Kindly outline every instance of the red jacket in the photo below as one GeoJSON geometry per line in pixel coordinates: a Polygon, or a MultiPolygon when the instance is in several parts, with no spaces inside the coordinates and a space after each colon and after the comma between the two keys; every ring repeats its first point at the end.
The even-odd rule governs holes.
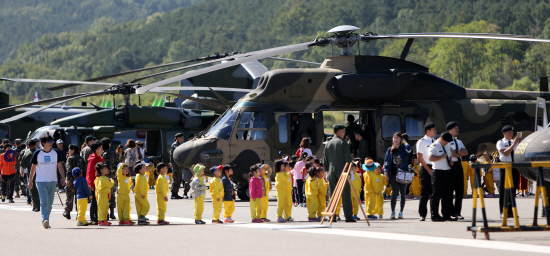
{"type": "Polygon", "coordinates": [[[88,161],[86,177],[87,182],[89,187],[91,188],[95,188],[95,184],[94,183],[96,176],[96,167],[95,169],[96,164],[104,161],[104,157],[99,156],[94,152],[89,156],[88,161]]]}
{"type": "MultiPolygon", "coordinates": [[[[5,161],[4,158],[5,153],[0,155],[0,166],[1,174],[4,175],[11,175],[15,173],[16,173],[15,166],[15,165],[17,161],[14,158],[14,161],[10,162],[5,161]]],[[[14,152],[12,151],[11,151],[12,153],[14,152]]],[[[15,153],[14,154],[15,156],[15,153]]]]}
{"type": "Polygon", "coordinates": [[[262,182],[260,178],[251,177],[249,184],[249,188],[250,198],[252,199],[261,198],[263,197],[263,193],[262,182]]]}

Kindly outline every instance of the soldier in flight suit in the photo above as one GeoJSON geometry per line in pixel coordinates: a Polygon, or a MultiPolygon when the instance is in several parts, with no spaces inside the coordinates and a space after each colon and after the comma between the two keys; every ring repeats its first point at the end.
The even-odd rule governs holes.
{"type": "Polygon", "coordinates": [[[171,199],[182,199],[184,198],[178,195],[180,184],[182,184],[183,180],[183,172],[182,168],[175,163],[173,156],[173,154],[175,150],[178,146],[182,144],[183,140],[183,133],[177,133],[175,136],[175,142],[171,145],[170,156],[170,161],[173,171],[173,180],[171,190],[171,199]]]}
{"type": "Polygon", "coordinates": [[[77,145],[71,144],[68,148],[69,152],[69,156],[66,163],[66,197],[65,210],[63,216],[70,220],[71,219],[70,212],[72,211],[75,198],[76,194],[76,188],[73,183],[75,179],[72,174],[72,170],[77,167],[82,170],[84,168],[85,164],[83,159],[80,155],[79,149],[77,145]]]}
{"type": "Polygon", "coordinates": [[[118,186],[118,182],[116,177],[116,173],[119,159],[114,149],[111,149],[111,140],[108,138],[102,138],[101,141],[103,146],[103,150],[102,157],[104,158],[104,162],[107,166],[110,172],[107,174],[107,178],[112,178],[115,183],[111,190],[111,197],[109,200],[110,215],[108,216],[112,219],[116,219],[114,212],[116,205],[116,189],[118,186]]]}

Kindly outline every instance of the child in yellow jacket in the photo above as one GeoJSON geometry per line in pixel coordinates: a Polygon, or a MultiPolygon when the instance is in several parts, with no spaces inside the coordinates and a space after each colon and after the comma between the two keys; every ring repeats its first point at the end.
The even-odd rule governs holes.
{"type": "Polygon", "coordinates": [[[136,180],[136,184],[134,189],[135,197],[135,201],[136,209],[138,217],[138,225],[149,225],[148,219],[149,220],[146,216],[148,214],[150,207],[148,200],[148,196],[147,192],[149,191],[148,180],[145,175],[146,169],[145,165],[141,164],[137,164],[134,168],[137,175],[136,180]]]}
{"type": "Polygon", "coordinates": [[[155,168],[154,163],[150,161],[147,165],[146,170],[147,168],[147,172],[146,175],[148,179],[148,184],[150,189],[154,189],[155,183],[155,168]]]}
{"type": "Polygon", "coordinates": [[[204,210],[204,202],[206,187],[204,173],[205,166],[198,164],[192,168],[195,176],[191,183],[192,194],[193,196],[195,207],[194,218],[195,216],[195,224],[206,224],[202,219],[202,214],[204,210]]]}
{"type": "Polygon", "coordinates": [[[275,178],[275,182],[277,201],[277,223],[284,223],[290,220],[291,218],[292,200],[291,196],[292,192],[292,179],[288,169],[289,163],[281,159],[275,162],[275,170],[276,174],[275,178]]]}
{"type": "Polygon", "coordinates": [[[420,176],[419,175],[420,165],[416,162],[416,158],[415,160],[415,164],[411,169],[414,173],[415,174],[411,183],[410,182],[409,195],[414,196],[420,196],[421,188],[420,176]]]}
{"type": "Polygon", "coordinates": [[[158,177],[156,183],[155,191],[157,195],[157,225],[167,225],[170,223],[165,220],[165,215],[167,207],[168,198],[167,194],[169,190],[168,182],[166,177],[168,170],[167,164],[161,162],[157,165],[157,169],[158,177]]]}
{"type": "Polygon", "coordinates": [[[308,211],[308,221],[313,222],[320,221],[320,219],[315,217],[319,209],[319,201],[318,199],[319,195],[319,191],[322,186],[321,178],[320,180],[317,176],[318,169],[308,163],[305,165],[308,170],[309,176],[306,180],[305,190],[306,198],[306,204],[308,211]]]}
{"type": "Polygon", "coordinates": [[[328,182],[325,181],[325,171],[323,167],[318,167],[317,170],[317,177],[321,184],[319,188],[318,195],[318,203],[317,218],[320,218],[319,219],[323,217],[322,212],[324,212],[326,208],[326,199],[327,201],[326,195],[327,197],[328,182]]]}
{"type": "Polygon", "coordinates": [[[132,183],[128,167],[125,163],[120,163],[117,168],[118,191],[117,198],[117,205],[119,220],[119,225],[126,225],[130,226],[134,224],[130,220],[130,199],[129,194],[131,189],[132,183]]]}
{"type": "Polygon", "coordinates": [[[222,208],[223,201],[224,195],[224,188],[221,179],[223,165],[212,167],[211,172],[214,177],[210,183],[209,191],[211,195],[213,208],[212,223],[217,224],[223,224],[223,222],[219,219],[222,208]]]}
{"type": "Polygon", "coordinates": [[[352,166],[350,172],[350,179],[353,185],[353,189],[356,191],[351,191],[352,208],[353,212],[353,217],[356,221],[361,219],[357,216],[359,207],[359,202],[357,197],[356,199],[356,194],[358,197],[361,192],[361,188],[362,184],[360,170],[360,163],[358,162],[352,162],[352,166]]]}
{"type": "Polygon", "coordinates": [[[367,171],[364,173],[365,189],[365,194],[367,213],[367,219],[383,219],[383,205],[384,201],[383,192],[384,187],[386,184],[386,180],[385,176],[381,172],[381,168],[379,164],[374,162],[373,160],[369,159],[362,167],[367,171]],[[378,218],[374,215],[378,213],[378,218]]]}
{"type": "Polygon", "coordinates": [[[269,192],[271,189],[271,182],[270,177],[272,172],[272,168],[269,165],[265,164],[261,164],[260,167],[261,176],[260,177],[264,186],[263,192],[263,196],[261,200],[262,205],[261,218],[264,222],[270,222],[270,221],[267,217],[267,213],[269,200],[268,198],[269,192]]]}
{"type": "Polygon", "coordinates": [[[95,191],[98,204],[98,220],[99,225],[104,226],[109,226],[113,223],[107,221],[108,215],[109,205],[109,201],[111,194],[111,189],[114,185],[114,180],[106,177],[109,172],[107,165],[102,163],[98,163],[95,167],[96,169],[96,178],[94,181],[95,187],[95,191]]]}

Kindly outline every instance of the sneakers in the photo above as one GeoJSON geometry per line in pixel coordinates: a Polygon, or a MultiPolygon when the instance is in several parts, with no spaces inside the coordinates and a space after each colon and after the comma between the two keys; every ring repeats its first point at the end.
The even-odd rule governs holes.
{"type": "Polygon", "coordinates": [[[376,220],[379,218],[374,215],[368,215],[367,218],[369,220],[376,220]]]}
{"type": "Polygon", "coordinates": [[[383,219],[383,215],[379,215],[378,218],[379,219],[383,219]]]}
{"type": "Polygon", "coordinates": [[[51,226],[49,224],[49,220],[45,220],[43,223],[43,227],[46,229],[51,228],[51,226]]]}
{"type": "Polygon", "coordinates": [[[277,220],[278,223],[285,223],[288,221],[282,217],[278,217],[277,220]]]}
{"type": "Polygon", "coordinates": [[[265,218],[260,219],[264,222],[270,222],[272,221],[266,218],[265,218]]]}
{"type": "Polygon", "coordinates": [[[131,226],[135,224],[135,223],[129,220],[125,220],[127,221],[124,221],[124,225],[127,226],[131,226]]]}
{"type": "Polygon", "coordinates": [[[92,220],[90,223],[90,225],[98,225],[98,221],[92,220]]]}
{"type": "Polygon", "coordinates": [[[14,203],[14,200],[13,199],[9,199],[9,203],[14,203]]]}
{"type": "Polygon", "coordinates": [[[425,221],[426,218],[421,216],[419,219],[419,221],[425,221]]]}
{"type": "Polygon", "coordinates": [[[185,195],[181,198],[185,199],[189,199],[190,198],[186,195],[185,195]]]}
{"type": "Polygon", "coordinates": [[[195,224],[205,224],[207,223],[201,220],[195,220],[195,224]]]}
{"type": "Polygon", "coordinates": [[[138,220],[138,225],[149,225],[150,223],[146,221],[144,221],[138,220]]]}
{"type": "Polygon", "coordinates": [[[63,189],[59,189],[59,191],[57,192],[61,193],[65,193],[65,190],[63,189]]]}
{"type": "Polygon", "coordinates": [[[308,218],[308,221],[311,222],[317,222],[320,221],[316,218],[308,218]]]}
{"type": "Polygon", "coordinates": [[[403,213],[400,211],[398,214],[398,219],[403,219],[403,213]]]}
{"type": "Polygon", "coordinates": [[[126,223],[126,221],[119,221],[119,226],[124,226],[126,223]]]}
{"type": "Polygon", "coordinates": [[[392,212],[391,215],[390,219],[391,218],[392,219],[396,219],[395,214],[395,212],[392,212]]]}
{"type": "Polygon", "coordinates": [[[252,223],[261,223],[261,220],[259,219],[252,219],[252,223]]]}
{"type": "Polygon", "coordinates": [[[77,226],[87,226],[90,224],[88,222],[84,222],[78,221],[77,224],[77,226]]]}
{"type": "Polygon", "coordinates": [[[63,214],[63,216],[69,220],[71,219],[70,212],[64,211],[63,214]]]}
{"type": "Polygon", "coordinates": [[[212,220],[212,223],[215,224],[222,224],[225,222],[218,220],[212,220]]]}
{"type": "Polygon", "coordinates": [[[228,218],[225,218],[223,222],[226,223],[234,223],[234,220],[231,219],[231,217],[226,217],[228,218]]]}
{"type": "Polygon", "coordinates": [[[98,222],[99,226],[108,226],[112,225],[112,223],[107,221],[100,221],[98,222]]]}
{"type": "Polygon", "coordinates": [[[353,215],[353,218],[356,220],[360,220],[360,219],[357,215],[353,215]]]}
{"type": "Polygon", "coordinates": [[[171,224],[169,222],[162,220],[157,221],[157,224],[160,225],[166,225],[171,224]]]}
{"type": "Polygon", "coordinates": [[[287,222],[291,222],[295,220],[291,217],[288,217],[290,218],[286,219],[287,222]]]}
{"type": "Polygon", "coordinates": [[[493,198],[496,196],[492,193],[487,194],[485,197],[488,198],[493,198]]]}
{"type": "Polygon", "coordinates": [[[182,199],[185,197],[182,197],[176,194],[173,194],[171,197],[171,199],[182,199]]]}
{"type": "Polygon", "coordinates": [[[140,216],[138,219],[138,221],[149,221],[149,219],[144,216],[140,216]]]}

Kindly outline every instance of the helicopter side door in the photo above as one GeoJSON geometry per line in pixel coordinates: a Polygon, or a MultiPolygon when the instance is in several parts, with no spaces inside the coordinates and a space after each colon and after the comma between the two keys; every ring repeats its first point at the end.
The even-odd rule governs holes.
{"type": "Polygon", "coordinates": [[[232,133],[229,145],[230,149],[230,158],[242,172],[248,173],[248,169],[251,165],[259,163],[268,163],[270,159],[267,128],[268,126],[268,112],[261,108],[248,108],[246,109],[241,109],[239,118],[235,123],[235,128],[232,133]]]}

